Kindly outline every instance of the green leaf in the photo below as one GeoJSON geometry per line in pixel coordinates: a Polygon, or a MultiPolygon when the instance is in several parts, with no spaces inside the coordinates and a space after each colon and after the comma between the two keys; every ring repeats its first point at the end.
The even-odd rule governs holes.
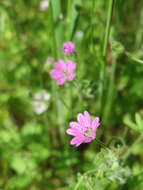
{"type": "Polygon", "coordinates": [[[142,120],[140,115],[137,113],[135,115],[135,120],[138,126],[138,128],[143,130],[143,120],[142,120]]]}
{"type": "Polygon", "coordinates": [[[39,161],[41,161],[47,158],[48,158],[49,154],[49,152],[48,147],[45,146],[39,143],[32,143],[28,146],[30,151],[31,153],[32,151],[33,156],[39,161]]]}
{"type": "Polygon", "coordinates": [[[11,167],[19,174],[21,174],[26,173],[31,171],[29,170],[33,170],[36,166],[35,160],[31,157],[29,155],[21,154],[15,154],[12,159],[11,163],[11,167]]]}
{"type": "Polygon", "coordinates": [[[126,115],[123,120],[124,124],[131,128],[132,129],[138,131],[138,129],[137,125],[130,120],[129,116],[126,115]]]}
{"type": "Polygon", "coordinates": [[[125,115],[123,121],[125,124],[126,125],[131,128],[137,132],[143,132],[143,121],[138,113],[135,114],[135,119],[136,123],[135,123],[132,121],[131,120],[129,116],[130,115],[125,115]]]}
{"type": "Polygon", "coordinates": [[[68,0],[67,16],[67,23],[66,27],[67,25],[66,30],[67,34],[66,38],[68,41],[73,39],[72,38],[74,34],[74,32],[77,26],[77,21],[79,17],[80,12],[80,8],[82,5],[82,0],[68,0]]]}
{"type": "Polygon", "coordinates": [[[15,156],[12,161],[11,166],[17,173],[21,174],[25,172],[26,168],[26,164],[24,159],[22,158],[24,157],[19,156],[15,156]]]}

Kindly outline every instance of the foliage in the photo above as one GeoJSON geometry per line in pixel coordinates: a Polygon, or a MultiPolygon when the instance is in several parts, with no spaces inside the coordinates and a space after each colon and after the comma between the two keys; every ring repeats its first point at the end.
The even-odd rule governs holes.
{"type": "Polygon", "coordinates": [[[42,9],[40,7],[41,0],[0,0],[0,7],[0,117],[0,189],[5,190],[50,190],[54,189],[61,190],[91,190],[95,189],[102,190],[114,190],[125,189],[139,190],[143,189],[143,169],[142,165],[143,161],[143,152],[142,148],[143,140],[143,105],[142,101],[143,93],[143,8],[143,4],[141,0],[124,1],[120,0],[113,1],[95,0],[86,1],[80,0],[50,0],[46,8],[42,9]],[[101,139],[109,148],[104,150],[95,140],[91,143],[81,145],[78,149],[69,145],[70,138],[65,132],[69,127],[69,122],[75,120],[77,113],[85,111],[83,110],[88,110],[92,116],[99,116],[101,119],[101,125],[98,130],[97,135],[97,139],[101,139]],[[72,58],[77,65],[76,77],[74,81],[67,83],[62,86],[57,86],[49,73],[53,67],[53,62],[59,59],[71,59],[62,52],[62,48],[63,42],[71,41],[75,43],[76,47],[76,53],[72,58]],[[37,92],[40,93],[44,92],[49,94],[49,100],[38,99],[36,105],[41,106],[41,101],[44,109],[37,112],[33,104],[37,92]]]}

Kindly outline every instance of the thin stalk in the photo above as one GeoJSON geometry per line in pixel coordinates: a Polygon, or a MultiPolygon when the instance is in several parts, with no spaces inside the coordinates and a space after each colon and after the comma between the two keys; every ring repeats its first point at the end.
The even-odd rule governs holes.
{"type": "Polygon", "coordinates": [[[90,170],[85,173],[85,175],[92,174],[92,173],[96,173],[97,171],[97,169],[92,169],[94,170],[90,170]]]}
{"type": "Polygon", "coordinates": [[[93,190],[93,188],[90,183],[89,183],[87,179],[86,178],[87,182],[86,180],[86,185],[88,189],[89,190],[93,190]]]}
{"type": "Polygon", "coordinates": [[[142,31],[143,25],[143,18],[142,20],[143,16],[143,7],[142,5],[140,16],[140,20],[138,25],[138,29],[135,31],[137,31],[136,36],[136,49],[140,48],[142,43],[143,35],[143,29],[142,31]]]}
{"type": "Polygon", "coordinates": [[[100,73],[99,80],[98,95],[99,109],[100,110],[99,112],[100,116],[102,112],[102,103],[103,97],[104,83],[104,75],[105,73],[104,62],[101,63],[100,73]]]}
{"type": "Polygon", "coordinates": [[[109,83],[109,87],[108,89],[106,102],[104,111],[103,112],[103,123],[105,124],[107,121],[109,117],[111,111],[114,95],[114,88],[115,90],[114,86],[114,82],[116,67],[116,61],[112,63],[112,68],[111,75],[109,83]]]}
{"type": "Polygon", "coordinates": [[[3,163],[3,185],[2,183],[3,190],[6,190],[7,188],[8,172],[9,171],[8,168],[8,164],[5,160],[3,163]]]}
{"type": "Polygon", "coordinates": [[[103,56],[106,56],[107,47],[109,39],[110,29],[111,25],[111,21],[112,17],[114,4],[114,0],[109,0],[108,14],[107,17],[106,25],[105,36],[104,41],[103,52],[103,56]]]}
{"type": "Polygon", "coordinates": [[[123,138],[121,137],[117,137],[115,136],[109,141],[107,146],[110,147],[110,145],[113,141],[117,142],[115,141],[120,141],[123,145],[124,147],[125,145],[125,143],[123,138]]]}
{"type": "Polygon", "coordinates": [[[67,109],[69,112],[70,110],[70,108],[67,104],[63,98],[60,98],[60,99],[63,104],[67,109]]]}
{"type": "Polygon", "coordinates": [[[73,80],[73,83],[77,90],[77,94],[79,98],[80,103],[83,99],[83,97],[81,93],[81,89],[79,85],[75,82],[73,80]]]}
{"type": "Polygon", "coordinates": [[[72,14],[72,10],[73,8],[72,3],[74,3],[74,1],[70,0],[68,0],[67,3],[67,16],[66,21],[67,25],[66,23],[67,27],[66,32],[66,40],[69,41],[71,40],[71,37],[72,31],[70,30],[72,26],[71,27],[72,22],[71,24],[72,14]]]}
{"type": "Polygon", "coordinates": [[[101,141],[97,139],[94,140],[98,143],[97,144],[101,145],[104,149],[109,150],[109,148],[101,141]]]}
{"type": "Polygon", "coordinates": [[[74,188],[73,190],[77,190],[80,185],[84,179],[84,177],[82,175],[80,179],[74,188]]]}
{"type": "Polygon", "coordinates": [[[130,53],[126,51],[125,53],[127,57],[128,57],[134,61],[138,63],[143,64],[143,60],[141,60],[135,57],[130,53]]]}
{"type": "Polygon", "coordinates": [[[53,0],[51,1],[51,5],[52,21],[52,27],[53,41],[54,39],[53,43],[53,47],[56,58],[60,58],[62,56],[61,51],[61,46],[63,42],[63,24],[61,20],[60,21],[60,16],[62,12],[61,11],[61,1],[59,0],[53,0]]]}
{"type": "Polygon", "coordinates": [[[95,53],[94,50],[95,43],[94,42],[94,32],[95,28],[94,24],[95,14],[95,0],[93,0],[92,3],[92,7],[90,19],[91,35],[90,36],[91,46],[92,44],[91,48],[92,46],[92,52],[95,53]]]}
{"type": "MultiPolygon", "coordinates": [[[[61,52],[61,46],[63,42],[62,39],[63,39],[62,34],[63,34],[62,29],[62,23],[59,19],[61,12],[61,1],[59,0],[52,0],[51,3],[51,23],[52,27],[53,43],[53,52],[56,58],[58,59],[62,57],[61,52]]],[[[64,139],[64,130],[63,126],[64,122],[63,111],[63,105],[61,101],[57,90],[57,87],[53,82],[52,87],[52,92],[54,96],[54,106],[56,111],[57,119],[59,127],[58,127],[61,140],[61,143],[64,139]]]]}

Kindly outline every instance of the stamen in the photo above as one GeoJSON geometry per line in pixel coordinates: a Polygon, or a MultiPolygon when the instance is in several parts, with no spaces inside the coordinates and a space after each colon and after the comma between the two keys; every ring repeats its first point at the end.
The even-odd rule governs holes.
{"type": "Polygon", "coordinates": [[[93,136],[93,132],[92,129],[87,129],[85,132],[84,136],[88,138],[92,137],[93,136]]]}

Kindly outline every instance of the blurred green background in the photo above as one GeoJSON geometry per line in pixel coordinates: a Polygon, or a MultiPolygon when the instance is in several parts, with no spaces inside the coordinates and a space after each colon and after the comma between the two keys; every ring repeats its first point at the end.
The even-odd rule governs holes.
{"type": "Polygon", "coordinates": [[[0,0],[0,172],[0,190],[120,190],[143,190],[143,143],[142,139],[143,123],[143,16],[143,0],[117,0],[115,1],[93,0],[0,0]],[[78,149],[69,145],[70,138],[65,132],[69,126],[69,122],[76,120],[76,114],[87,110],[94,116],[100,116],[102,124],[97,133],[97,137],[110,146],[110,151],[106,151],[94,142],[82,145],[78,149]],[[76,46],[76,55],[72,58],[77,64],[76,84],[78,85],[78,90],[72,81],[62,86],[57,86],[48,73],[53,67],[53,62],[59,59],[67,59],[62,52],[62,44],[67,41],[73,41],[76,46]],[[110,3],[114,3],[112,11],[112,20],[108,29],[106,24],[109,17],[109,7],[110,3]],[[106,56],[103,56],[103,50],[107,41],[106,56]],[[105,37],[110,28],[109,40],[105,37]]]}

